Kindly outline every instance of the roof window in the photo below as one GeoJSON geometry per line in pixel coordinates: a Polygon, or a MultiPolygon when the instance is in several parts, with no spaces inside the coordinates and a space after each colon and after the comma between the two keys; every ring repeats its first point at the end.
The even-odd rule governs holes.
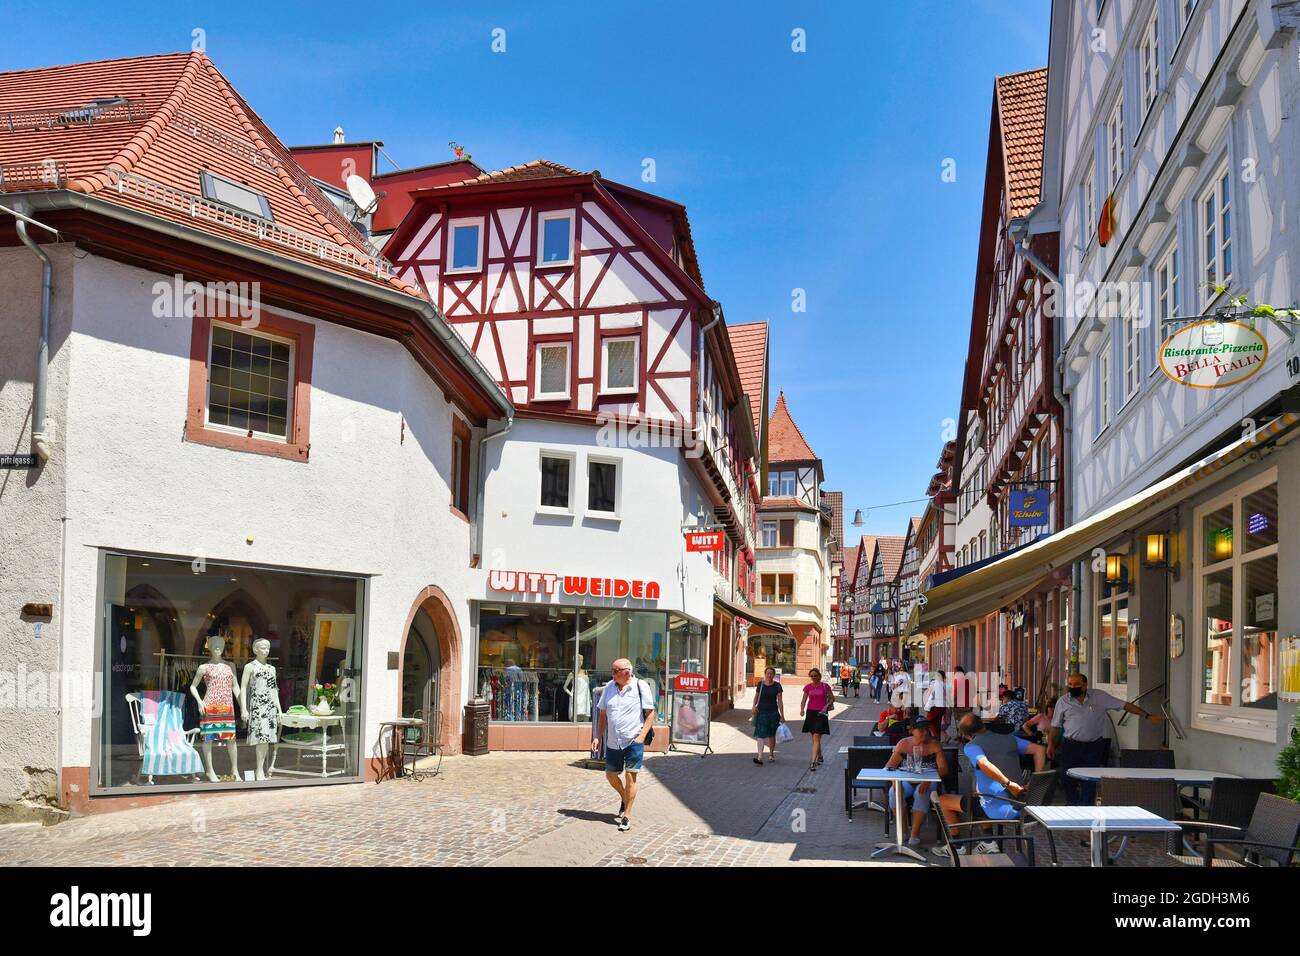
{"type": "Polygon", "coordinates": [[[274,221],[273,216],[266,197],[260,192],[207,171],[201,171],[201,177],[203,197],[232,208],[269,221],[274,221]]]}

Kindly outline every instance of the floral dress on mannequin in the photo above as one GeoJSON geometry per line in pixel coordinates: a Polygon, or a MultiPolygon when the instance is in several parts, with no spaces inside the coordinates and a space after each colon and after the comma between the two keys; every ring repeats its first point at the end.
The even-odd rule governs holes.
{"type": "Polygon", "coordinates": [[[226,741],[235,739],[236,734],[235,711],[233,700],[234,672],[228,664],[207,662],[198,667],[194,682],[204,681],[204,711],[199,720],[204,739],[211,741],[226,741]]]}
{"type": "Polygon", "coordinates": [[[252,669],[251,687],[249,695],[248,730],[248,743],[277,743],[279,738],[280,710],[278,704],[278,690],[275,666],[254,660],[245,666],[252,669]]]}

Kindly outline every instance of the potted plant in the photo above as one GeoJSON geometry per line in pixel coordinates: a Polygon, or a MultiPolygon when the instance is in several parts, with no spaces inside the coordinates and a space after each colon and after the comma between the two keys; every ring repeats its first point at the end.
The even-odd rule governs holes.
{"type": "Polygon", "coordinates": [[[1295,717],[1297,727],[1292,728],[1289,741],[1279,754],[1277,762],[1280,774],[1277,790],[1278,794],[1294,801],[1300,802],[1300,712],[1295,717]]]}
{"type": "Polygon", "coordinates": [[[338,693],[336,685],[332,683],[315,683],[313,687],[315,702],[309,706],[309,710],[318,716],[330,715],[337,701],[338,693]]]}

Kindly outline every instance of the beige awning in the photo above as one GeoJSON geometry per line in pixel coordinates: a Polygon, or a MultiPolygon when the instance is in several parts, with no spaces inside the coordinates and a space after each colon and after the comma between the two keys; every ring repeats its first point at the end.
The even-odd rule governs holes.
{"type": "Polygon", "coordinates": [[[749,631],[750,635],[769,634],[780,634],[787,635],[791,634],[789,627],[785,622],[759,614],[751,610],[729,602],[715,595],[715,605],[735,617],[739,617],[749,622],[751,626],[749,631]]]}
{"type": "Polygon", "coordinates": [[[1243,438],[1109,508],[1003,558],[927,591],[917,627],[923,631],[974,620],[1011,602],[1052,571],[1069,564],[1127,530],[1139,527],[1191,495],[1210,479],[1223,477],[1225,470],[1243,468],[1251,451],[1268,444],[1300,423],[1300,414],[1286,413],[1259,429],[1253,438],[1243,438]]]}

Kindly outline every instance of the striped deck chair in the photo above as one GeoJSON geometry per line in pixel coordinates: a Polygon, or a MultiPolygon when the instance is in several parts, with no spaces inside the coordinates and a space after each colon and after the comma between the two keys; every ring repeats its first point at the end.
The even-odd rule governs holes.
{"type": "Polygon", "coordinates": [[[183,694],[177,691],[145,691],[126,696],[135,730],[138,748],[142,758],[141,774],[152,784],[154,776],[199,775],[202,771],[202,762],[192,740],[198,732],[197,728],[187,731],[183,727],[183,694]]]}

